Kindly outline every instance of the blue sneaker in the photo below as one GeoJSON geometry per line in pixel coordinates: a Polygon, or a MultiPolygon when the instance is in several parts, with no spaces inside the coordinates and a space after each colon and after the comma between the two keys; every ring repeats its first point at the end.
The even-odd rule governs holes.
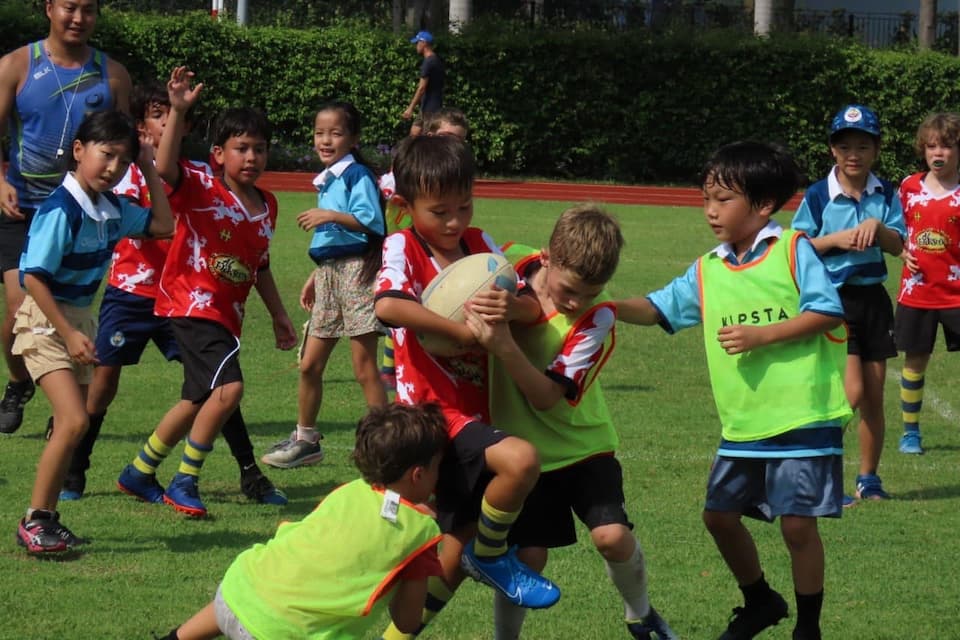
{"type": "Polygon", "coordinates": [[[865,474],[863,475],[858,475],[856,479],[856,497],[862,500],[870,499],[871,500],[883,500],[891,498],[883,489],[881,479],[876,474],[865,474]]]}
{"type": "Polygon", "coordinates": [[[899,448],[899,452],[906,454],[914,454],[919,455],[924,453],[921,442],[921,436],[919,431],[905,431],[900,441],[899,448]]]}
{"type": "Polygon", "coordinates": [[[196,476],[181,473],[177,473],[171,481],[166,491],[163,495],[163,502],[171,506],[177,511],[192,517],[201,518],[207,516],[207,509],[199,497],[198,480],[196,476]]]}
{"type": "Polygon", "coordinates": [[[638,622],[627,622],[627,629],[635,640],[677,640],[679,638],[657,612],[651,606],[649,614],[638,622]]]}
{"type": "Polygon", "coordinates": [[[845,494],[844,494],[842,502],[842,507],[845,508],[853,507],[857,504],[857,500],[855,497],[845,494]]]}
{"type": "Polygon", "coordinates": [[[465,573],[476,580],[494,588],[503,593],[510,602],[517,606],[534,609],[547,608],[556,603],[560,597],[560,590],[554,583],[533,571],[519,560],[516,555],[516,548],[511,548],[506,554],[488,559],[480,559],[475,555],[473,540],[465,548],[461,557],[461,567],[465,573]]]}
{"type": "Polygon", "coordinates": [[[73,501],[80,500],[83,496],[85,488],[85,473],[82,472],[78,473],[68,472],[67,476],[65,477],[63,487],[60,492],[59,497],[59,501],[73,501]]]}
{"type": "Polygon", "coordinates": [[[131,464],[128,464],[121,473],[116,483],[119,490],[142,501],[150,503],[162,503],[164,491],[162,486],[158,482],[155,475],[142,473],[131,464]]]}

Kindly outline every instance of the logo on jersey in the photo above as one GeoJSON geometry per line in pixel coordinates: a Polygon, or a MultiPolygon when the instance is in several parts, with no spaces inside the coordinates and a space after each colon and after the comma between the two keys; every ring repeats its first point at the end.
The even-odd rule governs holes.
{"type": "Polygon", "coordinates": [[[213,254],[209,263],[209,269],[217,278],[225,280],[233,284],[242,284],[252,281],[252,275],[251,271],[238,257],[225,254],[213,254]]]}
{"type": "Polygon", "coordinates": [[[122,347],[125,343],[125,337],[122,331],[116,331],[110,338],[110,344],[115,347],[118,348],[122,347]]]}
{"type": "Polygon", "coordinates": [[[935,229],[924,229],[916,234],[915,239],[916,246],[921,250],[933,253],[940,253],[945,252],[949,243],[949,239],[946,234],[935,229]]]}

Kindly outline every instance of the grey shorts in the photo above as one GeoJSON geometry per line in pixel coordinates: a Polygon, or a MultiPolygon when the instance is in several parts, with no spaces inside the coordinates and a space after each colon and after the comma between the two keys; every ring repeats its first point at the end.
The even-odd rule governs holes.
{"type": "Polygon", "coordinates": [[[254,636],[246,629],[233,612],[223,598],[220,585],[218,587],[214,601],[214,608],[217,624],[223,635],[231,640],[256,640],[254,636]]]}
{"type": "Polygon", "coordinates": [[[705,506],[706,511],[735,512],[769,522],[782,515],[814,517],[841,517],[843,495],[842,472],[842,455],[832,455],[804,458],[737,458],[716,456],[708,479],[705,506]]]}

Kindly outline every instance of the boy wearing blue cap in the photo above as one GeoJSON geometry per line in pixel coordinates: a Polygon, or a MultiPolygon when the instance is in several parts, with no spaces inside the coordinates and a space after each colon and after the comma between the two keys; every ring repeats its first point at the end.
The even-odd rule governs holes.
{"type": "Polygon", "coordinates": [[[420,68],[420,75],[416,90],[408,106],[402,115],[402,119],[409,120],[413,117],[414,109],[419,105],[420,109],[420,116],[411,126],[410,136],[415,136],[421,133],[423,118],[440,110],[442,104],[445,75],[443,62],[435,52],[433,46],[433,35],[427,31],[420,31],[409,41],[416,45],[416,52],[424,58],[420,68]]]}
{"type": "MultiPolygon", "coordinates": [[[[864,105],[854,104],[841,108],[832,121],[829,145],[836,163],[826,178],[808,188],[792,223],[793,228],[807,234],[823,260],[842,301],[849,334],[845,380],[845,388],[850,405],[859,412],[860,467],[856,482],[856,498],[880,500],[888,498],[877,472],[883,445],[885,426],[883,394],[887,359],[897,355],[893,334],[894,321],[891,301],[883,283],[888,278],[883,252],[898,256],[903,252],[906,229],[896,185],[876,177],[870,170],[879,154],[881,131],[877,115],[864,105]]],[[[845,496],[844,505],[851,506],[855,499],[845,496]]]]}

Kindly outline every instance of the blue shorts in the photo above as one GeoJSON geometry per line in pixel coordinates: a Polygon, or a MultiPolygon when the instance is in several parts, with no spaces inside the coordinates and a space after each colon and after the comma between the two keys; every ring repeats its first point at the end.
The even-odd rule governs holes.
{"type": "Polygon", "coordinates": [[[715,458],[708,481],[705,510],[740,513],[753,518],[771,522],[778,516],[841,517],[843,495],[842,476],[842,455],[803,458],[738,458],[719,456],[715,458]]]}
{"type": "Polygon", "coordinates": [[[154,316],[154,300],[126,292],[114,287],[108,286],[104,292],[99,313],[99,327],[95,343],[99,364],[107,366],[124,366],[137,364],[147,344],[152,340],[167,360],[180,360],[180,351],[168,319],[154,316]]]}

